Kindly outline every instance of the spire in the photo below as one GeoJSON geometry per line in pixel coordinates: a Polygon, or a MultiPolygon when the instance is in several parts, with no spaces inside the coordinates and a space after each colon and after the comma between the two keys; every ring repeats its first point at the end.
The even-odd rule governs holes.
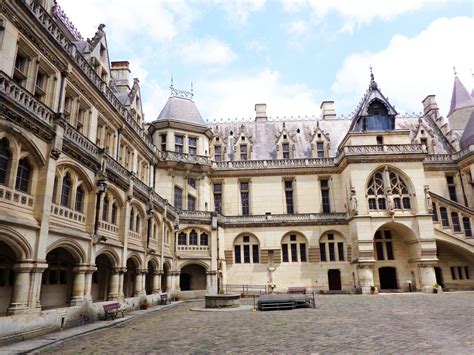
{"type": "Polygon", "coordinates": [[[372,89],[376,89],[378,87],[377,83],[376,83],[374,78],[373,69],[372,65],[371,64],[369,68],[370,70],[370,88],[372,89]]]}
{"type": "Polygon", "coordinates": [[[453,67],[454,73],[454,82],[451,101],[450,108],[448,115],[449,116],[455,111],[462,108],[474,106],[474,101],[470,94],[460,80],[457,75],[455,67],[453,67]]]}
{"type": "Polygon", "coordinates": [[[473,99],[474,101],[474,72],[471,68],[470,72],[471,70],[471,79],[472,87],[471,96],[473,99]]]}

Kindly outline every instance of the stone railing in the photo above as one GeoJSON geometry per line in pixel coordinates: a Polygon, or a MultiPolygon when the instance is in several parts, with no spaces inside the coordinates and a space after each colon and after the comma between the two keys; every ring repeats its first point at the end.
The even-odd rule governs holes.
{"type": "Polygon", "coordinates": [[[85,215],[81,213],[62,206],[54,204],[52,204],[51,207],[51,213],[56,216],[69,220],[76,223],[78,222],[84,224],[86,220],[86,219],[85,215]]]}
{"type": "Polygon", "coordinates": [[[9,203],[12,202],[23,207],[29,208],[29,209],[33,208],[34,203],[34,199],[31,195],[11,189],[3,185],[0,185],[0,201],[3,200],[7,200],[9,203]]]}
{"type": "Polygon", "coordinates": [[[101,220],[100,222],[99,220],[99,228],[113,234],[118,234],[119,228],[118,230],[118,226],[101,220]]]}
{"type": "Polygon", "coordinates": [[[142,140],[153,153],[157,151],[151,139],[135,120],[125,107],[121,103],[110,88],[95,71],[91,64],[79,52],[74,44],[67,38],[51,16],[47,12],[36,0],[24,0],[23,3],[26,7],[36,18],[43,27],[65,51],[81,70],[103,95],[107,100],[116,110],[132,129],[142,140]]]}
{"type": "Polygon", "coordinates": [[[54,112],[38,100],[25,89],[17,84],[2,71],[0,71],[0,93],[8,99],[13,101],[31,114],[40,121],[50,126],[52,126],[54,118],[54,112]]]}
{"type": "Polygon", "coordinates": [[[132,174],[132,179],[133,185],[136,189],[146,196],[148,196],[151,188],[146,184],[141,181],[137,176],[133,175],[132,174]]]}
{"type": "Polygon", "coordinates": [[[433,203],[433,219],[435,223],[435,227],[444,231],[448,230],[457,237],[463,234],[462,237],[469,238],[473,238],[474,236],[473,226],[474,216],[474,210],[468,207],[440,196],[434,193],[430,192],[433,203]]]}
{"type": "Polygon", "coordinates": [[[194,155],[187,154],[170,151],[166,151],[162,152],[159,152],[159,156],[162,160],[169,161],[179,162],[183,163],[192,164],[206,165],[210,166],[211,162],[210,158],[206,156],[194,155]]]}
{"type": "Polygon", "coordinates": [[[130,230],[129,229],[128,234],[129,238],[134,240],[141,241],[141,234],[130,230]]]}
{"type": "Polygon", "coordinates": [[[178,214],[180,219],[187,220],[185,219],[197,220],[205,222],[210,222],[212,218],[212,212],[204,211],[194,211],[182,210],[178,212],[178,214]]]}
{"type": "Polygon", "coordinates": [[[59,5],[55,4],[53,7],[53,13],[64,25],[67,29],[77,41],[82,41],[83,39],[82,35],[72,22],[67,16],[64,11],[59,5]]]}
{"type": "Polygon", "coordinates": [[[425,161],[430,162],[437,163],[441,163],[450,162],[455,163],[467,156],[474,153],[474,145],[471,145],[466,148],[458,152],[450,154],[430,154],[426,156],[425,161]]]}
{"type": "Polygon", "coordinates": [[[98,159],[99,148],[85,136],[74,128],[74,127],[69,124],[67,124],[64,134],[64,136],[73,142],[85,151],[93,156],[98,159]]]}
{"type": "Polygon", "coordinates": [[[416,153],[424,153],[423,148],[421,144],[397,144],[395,145],[369,145],[347,146],[343,147],[338,156],[339,160],[344,156],[360,155],[364,155],[371,154],[369,155],[380,154],[393,154],[416,153]]]}
{"type": "Polygon", "coordinates": [[[235,161],[231,161],[213,162],[212,166],[214,170],[250,169],[268,169],[308,167],[317,167],[332,166],[336,163],[334,158],[307,158],[303,159],[288,159],[266,160],[257,160],[235,161]]]}
{"type": "Polygon", "coordinates": [[[329,222],[341,223],[346,221],[346,213],[307,213],[305,214],[285,214],[265,215],[243,216],[220,216],[219,221],[225,224],[239,225],[254,224],[292,223],[306,223],[329,222]]]}
{"type": "Polygon", "coordinates": [[[106,168],[109,169],[119,176],[126,177],[130,176],[130,172],[118,162],[109,155],[107,154],[105,155],[106,163],[106,168]]]}
{"type": "Polygon", "coordinates": [[[178,245],[177,248],[178,251],[207,251],[209,250],[209,246],[191,245],[178,245]]]}

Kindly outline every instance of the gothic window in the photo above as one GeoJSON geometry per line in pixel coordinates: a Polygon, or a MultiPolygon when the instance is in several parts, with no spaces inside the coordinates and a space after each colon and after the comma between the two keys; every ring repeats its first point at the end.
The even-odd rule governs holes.
{"type": "Polygon", "coordinates": [[[334,261],[345,261],[345,255],[344,240],[342,236],[336,235],[332,233],[329,233],[321,237],[319,245],[320,249],[320,256],[321,262],[334,261]]]}
{"type": "Polygon", "coordinates": [[[282,240],[282,262],[307,262],[307,244],[306,239],[302,235],[296,234],[290,234],[285,236],[282,240]]]}
{"type": "Polygon", "coordinates": [[[0,184],[6,184],[7,182],[7,173],[9,164],[11,157],[10,150],[9,152],[8,142],[5,138],[0,141],[0,184]]]}
{"type": "Polygon", "coordinates": [[[141,227],[141,219],[140,215],[137,210],[136,216],[136,220],[135,231],[136,233],[140,233],[141,227]]]}
{"type": "Polygon", "coordinates": [[[433,212],[432,216],[433,222],[439,222],[437,208],[436,203],[433,202],[432,205],[432,214],[433,212]]]}
{"type": "Polygon", "coordinates": [[[117,204],[115,202],[112,204],[111,213],[111,223],[114,225],[116,225],[117,221],[117,204]]]}
{"type": "Polygon", "coordinates": [[[71,187],[71,181],[68,174],[63,178],[62,183],[61,196],[61,200],[60,202],[62,206],[67,207],[68,207],[70,197],[71,187]]]}
{"type": "Polygon", "coordinates": [[[216,212],[218,213],[222,213],[222,184],[220,183],[215,183],[213,187],[214,197],[214,207],[216,212]]]}
{"type": "Polygon", "coordinates": [[[463,221],[464,233],[466,237],[472,237],[472,232],[469,218],[467,217],[463,217],[463,221]]]}
{"type": "Polygon", "coordinates": [[[249,183],[247,182],[241,182],[240,185],[241,200],[242,208],[242,215],[244,216],[248,216],[249,214],[249,183]]]}
{"type": "Polygon", "coordinates": [[[106,221],[108,220],[108,216],[109,200],[107,196],[105,196],[103,200],[102,213],[102,221],[106,221]]]}
{"type": "Polygon", "coordinates": [[[241,263],[259,263],[259,243],[256,237],[252,236],[241,236],[237,237],[234,243],[234,259],[236,264],[241,263]]]}
{"type": "Polygon", "coordinates": [[[83,207],[84,193],[83,188],[80,186],[78,186],[76,190],[75,206],[75,210],[78,212],[82,212],[83,207]]]}
{"type": "Polygon", "coordinates": [[[285,196],[287,211],[288,214],[293,214],[294,212],[293,190],[293,180],[285,180],[284,182],[285,192],[285,196]]]}
{"type": "Polygon", "coordinates": [[[206,233],[201,233],[200,238],[200,245],[203,246],[208,246],[208,234],[206,233]]]}
{"type": "Polygon", "coordinates": [[[385,210],[390,207],[386,198],[390,195],[393,200],[393,208],[396,210],[411,210],[411,200],[408,187],[404,180],[396,173],[388,169],[380,170],[373,174],[368,183],[367,187],[367,191],[369,210],[385,210]]]}
{"type": "Polygon", "coordinates": [[[393,130],[393,119],[388,115],[388,111],[386,107],[382,102],[378,100],[373,100],[370,104],[367,110],[368,116],[364,117],[363,126],[363,130],[374,131],[380,131],[393,130]]]}
{"type": "Polygon", "coordinates": [[[452,212],[451,215],[451,217],[453,229],[454,232],[461,232],[461,227],[458,213],[454,212],[452,212]]]}
{"type": "Polygon", "coordinates": [[[31,174],[31,170],[32,170],[28,161],[25,157],[19,161],[19,162],[16,179],[16,184],[15,188],[20,191],[25,192],[27,193],[29,189],[29,186],[31,174]]]}
{"type": "Polygon", "coordinates": [[[183,191],[180,187],[176,186],[174,188],[174,204],[176,208],[181,209],[182,209],[183,201],[183,191]]]}
{"type": "Polygon", "coordinates": [[[449,222],[448,215],[447,211],[445,207],[440,207],[440,213],[442,225],[444,227],[449,227],[449,222]]]}
{"type": "Polygon", "coordinates": [[[187,243],[187,237],[186,233],[182,232],[181,231],[178,235],[178,245],[186,245],[187,243]]]}
{"type": "Polygon", "coordinates": [[[383,231],[376,231],[374,239],[376,252],[377,260],[394,260],[393,243],[391,234],[391,230],[385,230],[383,231]]]}
{"type": "Polygon", "coordinates": [[[130,212],[129,223],[129,230],[133,231],[134,229],[134,225],[135,215],[136,211],[134,207],[132,207],[130,212]]]}
{"type": "Polygon", "coordinates": [[[194,229],[190,231],[189,238],[189,245],[198,245],[198,235],[197,233],[194,229]]]}

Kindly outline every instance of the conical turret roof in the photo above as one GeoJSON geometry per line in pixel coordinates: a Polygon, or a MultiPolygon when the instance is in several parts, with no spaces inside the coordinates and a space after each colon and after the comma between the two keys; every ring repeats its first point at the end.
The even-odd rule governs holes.
{"type": "Polygon", "coordinates": [[[454,82],[452,95],[450,109],[448,115],[449,116],[455,111],[462,108],[474,106],[474,100],[468,91],[460,80],[456,75],[454,79],[454,82]]]}
{"type": "Polygon", "coordinates": [[[470,118],[461,137],[460,142],[460,148],[463,149],[469,146],[470,145],[474,145],[474,112],[472,112],[470,116],[470,118]]]}

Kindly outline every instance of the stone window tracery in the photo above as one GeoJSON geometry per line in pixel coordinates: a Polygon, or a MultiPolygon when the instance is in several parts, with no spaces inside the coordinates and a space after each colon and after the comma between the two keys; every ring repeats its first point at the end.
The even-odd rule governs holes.
{"type": "Polygon", "coordinates": [[[336,261],[345,261],[345,252],[344,239],[342,236],[332,233],[328,233],[321,237],[319,245],[320,247],[320,258],[321,262],[336,261]]]}
{"type": "Polygon", "coordinates": [[[294,233],[296,234],[289,234],[285,236],[282,240],[282,262],[307,262],[307,242],[305,237],[301,235],[294,233]]]}
{"type": "Polygon", "coordinates": [[[374,172],[367,185],[367,193],[369,210],[410,210],[411,208],[411,195],[407,185],[399,174],[387,168],[374,172]]]}
{"type": "Polygon", "coordinates": [[[260,252],[258,239],[254,236],[250,235],[244,235],[236,238],[234,242],[234,259],[236,264],[245,263],[259,263],[260,256],[259,253],[260,252]]]}

